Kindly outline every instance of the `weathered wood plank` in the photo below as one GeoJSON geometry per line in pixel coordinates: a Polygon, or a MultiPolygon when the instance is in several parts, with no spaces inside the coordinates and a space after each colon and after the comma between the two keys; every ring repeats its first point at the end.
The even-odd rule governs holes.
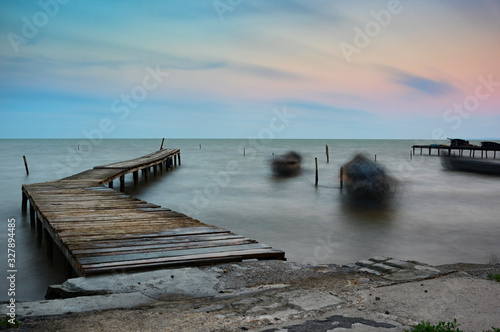
{"type": "Polygon", "coordinates": [[[174,250],[158,252],[141,252],[132,254],[120,255],[97,256],[77,258],[81,265],[92,265],[106,263],[113,263],[123,261],[132,261],[145,260],[158,259],[170,257],[183,256],[202,255],[218,253],[238,252],[238,255],[247,250],[267,249],[271,249],[271,247],[259,243],[249,244],[208,248],[200,248],[180,250],[174,250]]]}
{"type": "Polygon", "coordinates": [[[143,201],[104,186],[108,182],[120,177],[123,188],[125,174],[145,170],[169,160],[172,165],[180,165],[180,149],[163,149],[135,159],[99,166],[65,178],[60,180],[35,184],[22,185],[23,201],[29,201],[44,228],[62,252],[77,274],[84,275],[109,272],[117,269],[124,270],[150,268],[166,266],[197,265],[219,262],[237,261],[246,258],[273,259],[284,259],[284,253],[251,239],[237,235],[218,227],[204,224],[184,214],[143,201]]]}
{"type": "Polygon", "coordinates": [[[96,272],[96,269],[110,269],[139,267],[147,264],[152,266],[155,265],[164,266],[169,265],[175,262],[186,261],[184,262],[191,261],[191,262],[204,259],[211,259],[224,258],[231,262],[231,258],[239,260],[256,258],[261,259],[271,258],[274,259],[284,259],[284,252],[282,251],[270,249],[256,249],[252,250],[248,250],[212,253],[208,253],[193,255],[166,257],[151,259],[147,259],[131,261],[122,261],[106,263],[88,264],[82,265],[88,275],[96,272]]]}
{"type": "Polygon", "coordinates": [[[131,246],[116,248],[109,248],[105,249],[101,248],[81,250],[72,250],[72,253],[79,259],[83,257],[93,257],[109,255],[124,255],[138,253],[144,253],[174,250],[180,250],[200,248],[205,248],[240,245],[258,243],[250,238],[240,238],[228,240],[218,240],[198,242],[188,242],[164,244],[137,246],[131,246]]]}

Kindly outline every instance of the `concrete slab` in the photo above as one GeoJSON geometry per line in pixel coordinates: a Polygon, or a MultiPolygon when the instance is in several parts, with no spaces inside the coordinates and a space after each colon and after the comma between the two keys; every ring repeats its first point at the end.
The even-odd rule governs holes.
{"type": "Polygon", "coordinates": [[[18,305],[16,312],[17,317],[22,318],[57,315],[72,313],[76,313],[98,311],[112,309],[120,309],[133,308],[146,305],[152,305],[158,301],[139,293],[127,293],[125,294],[115,294],[86,297],[79,297],[66,299],[38,301],[32,302],[25,302],[18,305]]]}
{"type": "Polygon", "coordinates": [[[100,294],[110,294],[138,292],[146,296],[157,299],[163,299],[185,297],[204,297],[216,295],[219,292],[214,288],[218,282],[218,278],[223,272],[218,269],[181,268],[177,269],[167,269],[154,271],[134,273],[118,273],[111,275],[94,276],[69,279],[61,285],[55,285],[50,287],[48,293],[48,298],[61,297],[72,297],[76,295],[80,296],[100,294]]]}
{"type": "Polygon", "coordinates": [[[307,311],[312,310],[316,310],[335,305],[339,304],[343,301],[341,299],[333,295],[318,291],[310,290],[297,289],[292,291],[280,293],[278,297],[285,298],[288,303],[295,305],[307,311]]]}
{"type": "Polygon", "coordinates": [[[500,327],[500,283],[487,280],[468,277],[459,277],[451,275],[440,278],[376,288],[369,291],[366,308],[373,311],[395,315],[399,317],[415,321],[429,321],[434,324],[444,321],[452,321],[456,318],[460,325],[460,329],[466,331],[479,331],[488,330],[493,326],[500,327]],[[376,297],[381,299],[376,302],[376,297]]]}

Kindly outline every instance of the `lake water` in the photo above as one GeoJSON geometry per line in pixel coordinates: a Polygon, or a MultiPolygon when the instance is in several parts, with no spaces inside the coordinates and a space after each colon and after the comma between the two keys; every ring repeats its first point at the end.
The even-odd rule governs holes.
{"type": "MultiPolygon", "coordinates": [[[[412,144],[428,144],[437,142],[405,140],[224,140],[176,139],[165,141],[164,147],[181,148],[181,166],[150,179],[147,185],[141,177],[139,185],[135,187],[131,175],[127,175],[125,192],[146,201],[185,213],[206,223],[222,227],[284,251],[288,260],[308,264],[345,264],[380,255],[435,264],[463,262],[478,263],[494,263],[500,260],[500,177],[445,171],[436,156],[416,155],[410,161],[410,152],[412,144]],[[346,204],[344,195],[339,188],[339,167],[357,152],[364,152],[381,164],[400,181],[397,194],[391,205],[378,209],[357,208],[346,204]],[[273,153],[282,153],[289,150],[296,150],[303,155],[303,171],[297,176],[289,178],[273,178],[268,162],[273,153]],[[319,165],[319,186],[315,186],[314,157],[319,165]],[[326,163],[325,144],[329,145],[330,163],[326,163]]],[[[86,170],[97,165],[134,158],[159,149],[162,140],[129,140],[0,140],[1,169],[0,188],[0,216],[3,220],[0,232],[2,255],[0,266],[5,279],[7,272],[7,219],[16,219],[16,297],[17,301],[43,299],[47,286],[65,281],[64,260],[57,252],[50,258],[46,253],[45,243],[37,242],[36,231],[30,227],[29,217],[21,214],[21,184],[54,180],[86,170]],[[27,157],[30,175],[26,175],[22,155],[27,157]]],[[[0,300],[7,300],[7,283],[1,283],[0,300]]]]}

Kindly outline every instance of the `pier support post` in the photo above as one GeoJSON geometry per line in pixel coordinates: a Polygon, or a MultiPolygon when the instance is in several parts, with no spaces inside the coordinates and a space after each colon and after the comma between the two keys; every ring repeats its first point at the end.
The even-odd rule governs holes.
{"type": "Polygon", "coordinates": [[[32,228],[36,227],[35,226],[35,220],[36,216],[35,213],[35,209],[33,205],[31,203],[30,206],[30,223],[32,228]]]}
{"type": "Polygon", "coordinates": [[[44,233],[44,237],[45,239],[47,256],[51,258],[52,258],[53,254],[53,246],[52,239],[48,231],[45,228],[44,233]]]}
{"type": "Polygon", "coordinates": [[[157,176],[157,165],[153,165],[155,166],[152,166],[153,170],[154,177],[155,176],[157,176]]]}
{"type": "Polygon", "coordinates": [[[39,217],[37,215],[36,219],[37,223],[37,243],[40,244],[41,244],[42,240],[42,233],[43,225],[39,217]]]}
{"type": "Polygon", "coordinates": [[[109,188],[113,188],[113,180],[111,180],[108,184],[109,188]]]}
{"type": "Polygon", "coordinates": [[[326,145],[326,153],[327,163],[329,163],[329,152],[328,145],[326,145]]]}
{"type": "Polygon", "coordinates": [[[25,214],[26,214],[27,210],[27,204],[28,198],[24,191],[22,191],[22,213],[25,214]]]}
{"type": "Polygon", "coordinates": [[[120,191],[123,192],[124,192],[125,182],[125,176],[123,175],[121,176],[120,177],[120,191]]]}
{"type": "Polygon", "coordinates": [[[180,151],[178,154],[178,163],[180,167],[181,164],[181,160],[180,151]]]}
{"type": "Polygon", "coordinates": [[[137,185],[138,183],[138,172],[140,171],[137,171],[133,172],[133,177],[134,185],[137,185]]]}

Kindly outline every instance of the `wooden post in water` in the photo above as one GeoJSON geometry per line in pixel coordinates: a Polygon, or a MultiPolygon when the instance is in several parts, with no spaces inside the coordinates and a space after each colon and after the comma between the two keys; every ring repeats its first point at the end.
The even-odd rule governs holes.
{"type": "Polygon", "coordinates": [[[316,168],[315,175],[315,186],[319,185],[318,184],[318,168],[317,157],[315,157],[315,170],[316,168]]]}
{"type": "Polygon", "coordinates": [[[26,158],[23,154],[23,158],[26,171],[26,174],[29,175],[29,172],[26,158]]]}
{"type": "Polygon", "coordinates": [[[47,230],[48,229],[44,229],[44,235],[46,247],[46,252],[48,257],[51,258],[52,258],[53,255],[53,251],[52,238],[47,230]]]}
{"type": "Polygon", "coordinates": [[[343,187],[343,167],[341,167],[340,170],[340,188],[342,191],[343,187]]]}
{"type": "Polygon", "coordinates": [[[412,160],[412,151],[410,149],[410,160],[412,160]]]}
{"type": "Polygon", "coordinates": [[[163,137],[162,142],[160,148],[161,151],[163,149],[164,139],[163,137]]]}
{"type": "Polygon", "coordinates": [[[326,153],[327,163],[329,163],[329,152],[328,145],[326,145],[326,153]]]}
{"type": "Polygon", "coordinates": [[[138,172],[140,171],[137,171],[133,172],[133,177],[134,185],[137,185],[138,181],[138,172]]]}
{"type": "Polygon", "coordinates": [[[27,203],[28,199],[26,194],[25,194],[23,190],[22,195],[22,213],[25,214],[26,214],[27,207],[27,203]]]}
{"type": "Polygon", "coordinates": [[[374,159],[375,163],[377,160],[377,155],[375,154],[374,159]]]}
{"type": "Polygon", "coordinates": [[[245,147],[243,150],[243,156],[245,156],[245,147]]]}
{"type": "Polygon", "coordinates": [[[120,177],[120,191],[123,192],[124,192],[125,182],[125,176],[123,175],[121,176],[120,177]]]}
{"type": "Polygon", "coordinates": [[[31,203],[30,206],[30,223],[32,228],[36,227],[35,226],[35,220],[36,216],[35,213],[35,209],[33,205],[31,203]]]}
{"type": "Polygon", "coordinates": [[[181,164],[181,160],[180,151],[178,154],[178,163],[180,167],[181,164]]]}
{"type": "Polygon", "coordinates": [[[113,180],[111,180],[108,185],[110,187],[108,188],[113,188],[113,180]]]}
{"type": "Polygon", "coordinates": [[[201,150],[201,144],[200,142],[199,147],[201,150]]]}

